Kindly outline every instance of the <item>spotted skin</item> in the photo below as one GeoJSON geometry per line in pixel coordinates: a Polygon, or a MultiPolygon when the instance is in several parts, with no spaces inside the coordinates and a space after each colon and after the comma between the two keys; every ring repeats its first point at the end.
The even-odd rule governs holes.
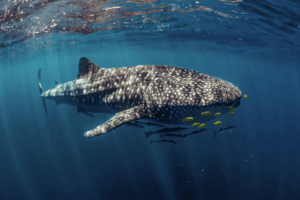
{"type": "Polygon", "coordinates": [[[41,93],[42,98],[55,100],[58,104],[65,103],[77,106],[77,111],[87,114],[92,113],[111,113],[115,114],[112,118],[94,129],[85,133],[85,137],[92,137],[106,133],[124,124],[134,120],[143,119],[155,120],[156,123],[167,124],[175,124],[190,125],[196,122],[203,122],[216,118],[212,116],[202,116],[201,112],[208,110],[212,112],[216,111],[223,114],[229,111],[229,105],[233,106],[238,104],[241,97],[241,92],[237,87],[230,83],[208,75],[190,70],[176,67],[160,65],[141,65],[129,67],[105,69],[98,66],[86,58],[81,58],[79,64],[79,74],[75,80],[62,84],[56,83],[55,88],[41,93]],[[186,122],[181,120],[187,117],[193,117],[194,121],[186,122]]]}

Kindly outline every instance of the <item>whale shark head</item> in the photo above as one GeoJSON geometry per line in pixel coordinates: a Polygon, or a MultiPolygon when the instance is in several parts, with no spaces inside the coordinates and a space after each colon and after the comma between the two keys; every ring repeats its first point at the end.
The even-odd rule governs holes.
{"type": "Polygon", "coordinates": [[[202,106],[210,107],[223,106],[229,106],[236,107],[240,105],[240,100],[242,96],[240,89],[231,83],[220,79],[218,78],[212,77],[210,78],[211,80],[210,81],[206,81],[202,87],[202,96],[203,94],[202,106]]]}

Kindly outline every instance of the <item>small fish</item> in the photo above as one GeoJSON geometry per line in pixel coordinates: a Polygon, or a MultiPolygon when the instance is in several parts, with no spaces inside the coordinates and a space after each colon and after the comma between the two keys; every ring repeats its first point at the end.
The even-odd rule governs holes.
{"type": "Polygon", "coordinates": [[[232,109],[232,106],[229,106],[229,109],[232,109]]]}
{"type": "Polygon", "coordinates": [[[218,117],[221,116],[221,113],[217,113],[212,116],[218,117]]]}
{"type": "Polygon", "coordinates": [[[197,122],[193,124],[191,125],[193,126],[199,126],[200,124],[201,123],[197,122]]]}
{"type": "Polygon", "coordinates": [[[218,110],[222,109],[220,108],[216,109],[218,110]]]}
{"type": "Polygon", "coordinates": [[[229,110],[232,112],[236,110],[234,107],[233,109],[229,110]]]}
{"type": "Polygon", "coordinates": [[[183,123],[185,121],[186,122],[194,120],[193,119],[193,117],[185,117],[187,118],[183,119],[183,123]]]}
{"type": "Polygon", "coordinates": [[[200,113],[203,115],[207,115],[205,116],[211,115],[211,111],[207,111],[200,113]]]}
{"type": "Polygon", "coordinates": [[[76,100],[78,98],[74,97],[73,100],[76,100]]]}
{"type": "Polygon", "coordinates": [[[247,98],[247,95],[244,95],[244,98],[247,98]]]}
{"type": "Polygon", "coordinates": [[[228,116],[229,117],[233,115],[234,113],[235,112],[231,112],[228,116]]]}
{"type": "Polygon", "coordinates": [[[212,124],[216,125],[221,125],[221,121],[217,121],[212,124]]]}
{"type": "Polygon", "coordinates": [[[199,128],[204,128],[206,125],[207,124],[200,124],[199,128]]]}
{"type": "Polygon", "coordinates": [[[177,143],[175,141],[162,139],[163,140],[155,141],[150,140],[150,144],[160,142],[167,142],[175,144],[177,143]]]}

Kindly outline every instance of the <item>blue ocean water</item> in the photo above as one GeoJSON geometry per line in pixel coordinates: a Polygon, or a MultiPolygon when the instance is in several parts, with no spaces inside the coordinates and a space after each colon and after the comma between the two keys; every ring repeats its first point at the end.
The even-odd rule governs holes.
{"type": "Polygon", "coordinates": [[[300,200],[300,107],[299,103],[300,47],[300,3],[294,0],[282,1],[211,0],[197,1],[154,1],[150,0],[108,1],[30,1],[0,1],[0,192],[0,200],[16,199],[41,200],[47,199],[152,200],[174,200],[249,199],[300,200]],[[101,67],[110,68],[151,64],[176,66],[201,72],[233,83],[248,97],[241,100],[241,104],[230,120],[223,120],[222,128],[233,125],[238,127],[215,137],[212,129],[184,138],[174,138],[177,144],[159,143],[150,144],[149,140],[158,140],[157,134],[146,137],[144,128],[122,126],[102,136],[87,139],[83,134],[110,119],[114,115],[99,113],[93,118],[77,112],[76,107],[64,104],[57,106],[54,101],[46,100],[49,116],[45,113],[38,87],[38,69],[42,68],[42,83],[44,89],[54,88],[54,80],[63,83],[76,79],[78,72],[78,62],[81,57],[87,57],[101,67]]]}

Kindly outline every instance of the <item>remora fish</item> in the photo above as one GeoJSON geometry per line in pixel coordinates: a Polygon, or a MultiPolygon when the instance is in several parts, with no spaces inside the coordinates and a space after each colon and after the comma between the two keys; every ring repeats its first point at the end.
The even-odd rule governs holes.
{"type": "Polygon", "coordinates": [[[57,104],[66,103],[77,107],[77,111],[93,116],[89,113],[111,113],[115,114],[112,118],[94,129],[85,133],[85,137],[92,137],[106,133],[126,123],[135,120],[142,119],[154,120],[158,123],[162,124],[187,125],[191,126],[195,122],[202,122],[214,119],[216,117],[200,115],[204,111],[219,112],[223,114],[229,111],[229,106],[235,107],[240,104],[241,92],[237,87],[230,83],[208,75],[190,70],[176,67],[159,65],[141,65],[129,67],[104,69],[98,66],[86,58],[81,58],[79,64],[79,73],[75,80],[62,84],[56,83],[55,88],[48,90],[44,92],[41,84],[41,70],[39,70],[39,87],[44,106],[46,111],[45,99],[50,99],[55,100],[57,104]],[[183,121],[188,117],[192,117],[193,121],[183,121]]]}
{"type": "Polygon", "coordinates": [[[196,134],[206,130],[207,129],[199,129],[201,130],[194,131],[188,134],[184,134],[187,136],[194,134],[196,134]]]}
{"type": "Polygon", "coordinates": [[[136,123],[142,124],[150,126],[156,126],[163,127],[165,126],[160,124],[148,122],[147,123],[136,121],[136,123]]]}
{"type": "Polygon", "coordinates": [[[146,136],[147,139],[151,134],[155,134],[160,133],[158,134],[163,133],[167,133],[174,132],[187,129],[188,128],[177,127],[175,128],[164,128],[154,132],[153,131],[145,132],[146,136]]]}
{"type": "Polygon", "coordinates": [[[160,138],[167,137],[173,137],[171,136],[178,137],[187,137],[185,136],[187,135],[183,134],[184,135],[171,133],[169,134],[162,134],[161,133],[160,138]]]}
{"type": "Polygon", "coordinates": [[[219,133],[221,133],[225,131],[226,130],[228,130],[232,131],[230,129],[236,128],[236,126],[230,126],[226,128],[222,128],[217,132],[214,131],[214,138],[216,138],[216,134],[219,133]]]}
{"type": "Polygon", "coordinates": [[[129,126],[133,126],[141,128],[145,128],[145,127],[136,123],[129,122],[125,124],[125,125],[129,126]]]}
{"type": "Polygon", "coordinates": [[[155,141],[150,140],[150,144],[160,142],[167,142],[175,144],[177,143],[175,141],[162,139],[163,140],[155,141]]]}

